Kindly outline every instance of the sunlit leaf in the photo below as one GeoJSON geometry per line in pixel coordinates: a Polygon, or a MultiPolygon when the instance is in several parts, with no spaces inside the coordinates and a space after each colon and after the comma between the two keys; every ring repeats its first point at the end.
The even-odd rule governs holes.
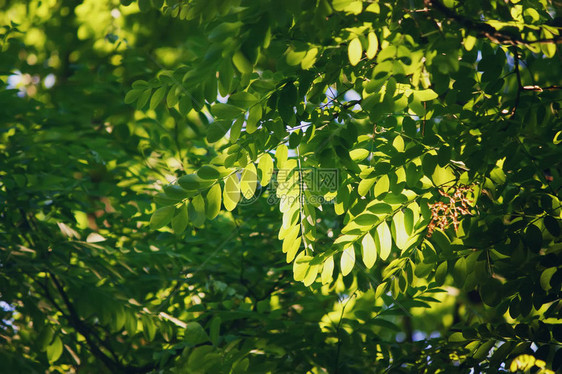
{"type": "Polygon", "coordinates": [[[371,31],[368,35],[368,47],[366,53],[367,58],[369,59],[373,59],[378,51],[378,48],[379,44],[378,39],[375,33],[371,31]]]}
{"type": "Polygon", "coordinates": [[[334,267],[334,261],[333,256],[329,256],[325,261],[323,265],[321,276],[322,283],[325,284],[330,283],[332,279],[334,267]]]}
{"type": "Polygon", "coordinates": [[[373,238],[370,233],[367,233],[362,240],[361,244],[362,246],[362,257],[365,265],[369,270],[373,266],[376,260],[377,256],[377,252],[375,242],[373,238]]]}
{"type": "Polygon", "coordinates": [[[227,211],[231,211],[235,208],[238,203],[240,199],[240,184],[238,178],[236,174],[232,174],[226,179],[224,188],[223,193],[223,203],[227,211]]]}
{"type": "Polygon", "coordinates": [[[206,217],[209,219],[213,219],[217,216],[220,211],[221,205],[221,197],[222,193],[220,185],[218,183],[210,188],[206,196],[206,203],[207,201],[206,210],[206,217]]]}
{"type": "Polygon", "coordinates": [[[379,250],[379,256],[382,260],[386,260],[389,256],[391,251],[392,245],[392,236],[389,228],[386,222],[384,221],[377,226],[376,232],[374,237],[376,245],[379,250]]]}
{"type": "Polygon", "coordinates": [[[355,38],[353,39],[352,39],[348,46],[348,55],[350,63],[354,66],[358,64],[361,59],[363,51],[360,39],[359,38],[355,38]]]}
{"type": "Polygon", "coordinates": [[[342,275],[346,276],[350,273],[353,268],[355,264],[355,253],[354,246],[352,245],[348,245],[343,251],[341,254],[341,260],[340,264],[342,275]]]}
{"type": "Polygon", "coordinates": [[[273,174],[274,168],[272,157],[268,153],[264,153],[260,158],[258,164],[258,168],[260,175],[260,184],[265,187],[269,182],[273,174]]]}
{"type": "Polygon", "coordinates": [[[249,163],[243,171],[241,176],[240,185],[240,189],[243,195],[247,200],[253,197],[257,184],[257,172],[254,163],[249,163]]]}

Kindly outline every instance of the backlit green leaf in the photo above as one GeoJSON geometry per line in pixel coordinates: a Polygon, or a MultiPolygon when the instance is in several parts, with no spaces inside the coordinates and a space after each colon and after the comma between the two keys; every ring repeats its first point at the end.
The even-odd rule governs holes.
{"type": "Polygon", "coordinates": [[[376,245],[379,250],[379,256],[382,260],[386,260],[389,256],[391,251],[392,245],[392,236],[389,228],[385,220],[377,226],[376,232],[374,237],[376,245]]]}
{"type": "Polygon", "coordinates": [[[253,66],[250,62],[242,52],[238,51],[233,56],[232,61],[235,67],[242,73],[248,74],[253,72],[253,66]]]}
{"type": "Polygon", "coordinates": [[[323,265],[322,273],[321,274],[321,279],[323,284],[327,284],[331,282],[333,274],[334,266],[334,261],[333,256],[329,256],[325,261],[323,265]]]}
{"type": "Polygon", "coordinates": [[[232,174],[226,179],[224,188],[223,193],[223,203],[227,211],[233,211],[240,199],[240,184],[238,178],[236,174],[232,174]]]}
{"type": "Polygon", "coordinates": [[[260,158],[258,164],[259,175],[260,179],[260,184],[265,187],[269,182],[273,174],[274,166],[272,157],[268,153],[264,153],[260,158]]]}
{"type": "Polygon", "coordinates": [[[368,232],[363,238],[361,243],[362,247],[362,257],[365,265],[369,270],[373,266],[376,260],[377,256],[377,252],[375,242],[373,237],[368,232]]]}
{"type": "Polygon", "coordinates": [[[377,197],[377,198],[383,194],[388,192],[390,188],[390,181],[388,175],[385,174],[380,177],[377,181],[375,185],[374,192],[375,197],[377,197]]]}
{"type": "Polygon", "coordinates": [[[357,192],[358,192],[360,196],[367,196],[370,190],[377,180],[376,178],[370,178],[366,179],[362,179],[359,184],[357,192]]]}
{"type": "Polygon", "coordinates": [[[206,215],[208,219],[213,219],[217,216],[220,211],[221,203],[221,189],[220,184],[217,183],[209,189],[206,198],[207,203],[206,208],[206,215]]]}
{"type": "Polygon", "coordinates": [[[254,163],[249,163],[243,171],[241,176],[240,185],[240,189],[243,195],[247,200],[253,197],[257,184],[257,172],[254,163]]]}
{"type": "Polygon", "coordinates": [[[368,47],[366,53],[366,55],[368,59],[373,59],[378,51],[378,45],[379,47],[378,39],[375,33],[371,31],[368,35],[368,47]]]}
{"type": "Polygon", "coordinates": [[[348,245],[343,251],[341,255],[341,259],[340,264],[342,275],[346,276],[350,273],[353,268],[355,264],[355,251],[353,245],[348,245]]]}
{"type": "Polygon", "coordinates": [[[361,59],[363,51],[360,39],[359,38],[356,38],[352,39],[348,46],[348,54],[349,60],[352,66],[354,66],[358,64],[361,59]]]}
{"type": "Polygon", "coordinates": [[[61,339],[57,336],[50,345],[46,348],[47,357],[50,363],[53,363],[57,361],[60,357],[63,351],[63,344],[61,339]]]}

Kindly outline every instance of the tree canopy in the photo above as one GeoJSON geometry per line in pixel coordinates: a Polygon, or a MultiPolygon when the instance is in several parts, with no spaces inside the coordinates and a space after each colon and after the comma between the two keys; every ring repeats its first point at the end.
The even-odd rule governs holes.
{"type": "Polygon", "coordinates": [[[9,373],[422,373],[515,372],[552,373],[561,370],[562,218],[562,3],[557,0],[372,0],[82,0],[0,0],[0,362],[9,373]]]}

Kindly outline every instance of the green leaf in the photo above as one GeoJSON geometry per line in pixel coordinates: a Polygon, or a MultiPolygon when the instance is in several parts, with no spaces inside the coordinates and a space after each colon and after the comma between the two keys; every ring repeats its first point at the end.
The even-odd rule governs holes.
{"type": "Polygon", "coordinates": [[[273,174],[274,168],[273,160],[269,153],[264,153],[260,158],[258,164],[258,169],[260,173],[260,184],[265,187],[269,182],[273,174]]]}
{"type": "Polygon", "coordinates": [[[375,197],[379,197],[383,194],[388,192],[390,188],[390,182],[389,178],[387,174],[383,174],[377,181],[375,185],[374,192],[375,197]]]}
{"type": "Polygon", "coordinates": [[[55,331],[50,325],[46,325],[41,331],[41,332],[37,338],[37,344],[40,350],[43,351],[48,347],[53,339],[55,331]]]}
{"type": "Polygon", "coordinates": [[[259,122],[261,120],[262,116],[262,108],[260,105],[256,105],[251,108],[250,108],[247,119],[246,124],[246,131],[249,135],[250,134],[254,133],[258,128],[259,122]]]}
{"type": "Polygon", "coordinates": [[[206,198],[207,202],[206,209],[206,214],[207,218],[211,220],[215,218],[219,214],[221,205],[221,188],[218,183],[211,187],[207,194],[206,198]]]}
{"type": "Polygon", "coordinates": [[[379,44],[378,39],[375,33],[371,31],[368,35],[368,47],[366,53],[367,58],[369,59],[373,59],[378,51],[378,48],[379,44]]]}
{"type": "Polygon", "coordinates": [[[525,233],[525,242],[530,249],[535,252],[539,252],[542,247],[542,232],[536,225],[532,224],[526,228],[525,233]]]}
{"type": "Polygon", "coordinates": [[[355,252],[354,248],[352,244],[349,244],[343,251],[341,255],[341,259],[340,264],[342,275],[345,276],[349,274],[353,268],[355,264],[355,252]]]}
{"type": "Polygon", "coordinates": [[[297,99],[297,90],[295,86],[292,82],[288,82],[283,88],[280,93],[279,101],[277,107],[282,120],[286,123],[292,123],[295,113],[294,107],[295,107],[297,99]]]}
{"type": "Polygon", "coordinates": [[[454,266],[452,274],[456,285],[459,287],[463,287],[467,274],[467,267],[466,260],[463,256],[456,261],[456,262],[454,266]]]}
{"type": "Polygon", "coordinates": [[[241,176],[240,185],[240,189],[243,195],[247,200],[253,197],[257,184],[257,172],[254,163],[249,163],[243,171],[241,176]]]}
{"type": "Polygon", "coordinates": [[[372,226],[380,221],[379,217],[377,215],[369,213],[364,213],[354,218],[353,222],[360,226],[372,226]]]}
{"type": "Polygon", "coordinates": [[[233,211],[240,199],[240,184],[238,178],[236,174],[232,174],[226,179],[223,194],[223,203],[227,211],[233,211]]]}
{"type": "Polygon", "coordinates": [[[455,175],[450,167],[446,167],[444,168],[437,165],[434,170],[433,174],[432,175],[432,181],[434,182],[435,186],[442,186],[447,185],[454,182],[456,180],[456,176],[455,175]]]}
{"type": "Polygon", "coordinates": [[[422,90],[414,91],[414,96],[417,100],[422,101],[428,101],[436,99],[439,95],[434,91],[430,89],[426,89],[422,90]]]}
{"type": "Polygon", "coordinates": [[[494,345],[497,342],[494,340],[489,340],[481,345],[476,351],[473,356],[474,359],[480,361],[485,359],[488,355],[490,350],[494,345]]]}
{"type": "Polygon", "coordinates": [[[190,220],[195,227],[202,227],[205,221],[206,215],[205,202],[203,197],[199,194],[192,199],[191,203],[188,208],[188,215],[190,220]]]}
{"type": "Polygon", "coordinates": [[[358,187],[357,192],[358,192],[360,196],[366,196],[370,190],[377,180],[376,178],[369,178],[367,179],[362,179],[359,184],[358,187]]]}
{"type": "Polygon", "coordinates": [[[395,150],[396,148],[396,151],[401,153],[404,152],[404,140],[401,135],[397,135],[394,139],[392,145],[395,150]]]}
{"type": "Polygon", "coordinates": [[[401,210],[394,215],[392,222],[392,231],[394,235],[395,241],[397,247],[402,250],[406,250],[409,246],[410,236],[406,229],[405,216],[404,212],[401,210]]]}
{"type": "Polygon", "coordinates": [[[179,112],[186,117],[193,108],[193,106],[191,98],[187,94],[179,99],[179,103],[178,108],[179,112]]]}
{"type": "Polygon", "coordinates": [[[553,139],[553,143],[556,145],[562,143],[562,130],[556,133],[553,139]]]}
{"type": "Polygon", "coordinates": [[[173,216],[175,212],[175,206],[166,206],[155,211],[151,216],[150,225],[153,230],[159,229],[167,225],[171,221],[173,216]]]}
{"type": "Polygon", "coordinates": [[[235,120],[230,130],[230,137],[229,139],[232,144],[236,143],[239,138],[244,122],[244,117],[240,117],[235,120]]]}
{"type": "Polygon", "coordinates": [[[228,99],[228,103],[243,109],[247,109],[258,102],[258,99],[252,94],[248,92],[242,91],[243,92],[238,92],[231,95],[228,99]]]}
{"type": "Polygon", "coordinates": [[[435,272],[435,281],[438,285],[442,285],[444,282],[445,278],[447,274],[447,270],[448,266],[447,261],[445,261],[438,265],[438,266],[435,272]]]}
{"type": "Polygon", "coordinates": [[[318,274],[319,266],[317,265],[312,265],[310,266],[309,266],[305,277],[303,281],[304,286],[307,287],[313,284],[316,279],[318,274]]]}
{"type": "Polygon", "coordinates": [[[352,39],[348,46],[348,54],[349,60],[352,66],[354,66],[358,64],[361,59],[363,51],[360,39],[359,38],[356,38],[352,39]]]}
{"type": "Polygon", "coordinates": [[[188,191],[196,191],[209,185],[213,183],[212,181],[207,181],[203,180],[196,174],[188,174],[178,178],[178,182],[180,186],[184,189],[188,191]]]}
{"type": "Polygon", "coordinates": [[[416,137],[417,133],[417,127],[416,123],[413,119],[409,117],[405,117],[403,120],[402,124],[402,128],[403,128],[405,134],[411,137],[416,137]]]}
{"type": "Polygon", "coordinates": [[[207,131],[207,140],[211,143],[212,143],[216,142],[224,137],[228,131],[230,127],[230,122],[218,121],[214,121],[216,122],[211,123],[207,131]]]}
{"type": "Polygon", "coordinates": [[[179,101],[178,93],[178,89],[174,86],[172,86],[169,91],[166,97],[166,105],[170,108],[174,107],[179,101]]]}
{"type": "Polygon", "coordinates": [[[480,286],[479,292],[482,300],[486,305],[493,307],[497,306],[501,300],[502,292],[502,286],[500,281],[494,278],[490,278],[480,286]]]}
{"type": "Polygon", "coordinates": [[[327,284],[331,282],[333,275],[334,265],[334,261],[333,256],[329,256],[324,262],[322,271],[321,275],[321,279],[323,284],[327,284]]]}
{"type": "Polygon", "coordinates": [[[185,230],[188,224],[188,216],[187,205],[185,202],[184,205],[183,203],[174,217],[173,216],[172,223],[172,228],[175,234],[179,235],[180,234],[185,230]]]}
{"type": "Polygon", "coordinates": [[[197,176],[201,178],[202,179],[211,180],[215,180],[219,178],[220,176],[220,172],[214,167],[210,165],[203,165],[197,172],[197,176]]]}
{"type": "Polygon", "coordinates": [[[386,221],[384,221],[378,225],[375,235],[375,241],[376,245],[379,250],[379,256],[384,262],[389,256],[391,251],[392,245],[392,238],[391,233],[386,221]]]}
{"type": "Polygon", "coordinates": [[[369,270],[373,266],[377,258],[377,254],[375,242],[373,237],[368,232],[363,238],[361,243],[362,245],[362,257],[365,265],[369,270]]]}
{"type": "Polygon", "coordinates": [[[137,102],[136,107],[137,110],[142,110],[148,102],[151,96],[152,91],[149,87],[149,89],[144,90],[140,95],[137,102]]]}
{"type": "Polygon", "coordinates": [[[233,105],[222,103],[215,103],[211,108],[211,112],[214,116],[224,120],[231,120],[243,113],[243,110],[233,105]]]}
{"type": "Polygon", "coordinates": [[[216,316],[211,319],[209,330],[209,338],[213,345],[217,346],[219,343],[220,333],[220,329],[221,323],[222,321],[220,316],[216,316]]]}
{"type": "Polygon", "coordinates": [[[199,323],[191,321],[187,323],[184,332],[184,342],[191,346],[199,345],[210,341],[209,337],[203,328],[199,323]]]}
{"type": "Polygon", "coordinates": [[[310,48],[306,53],[306,54],[302,60],[300,61],[301,67],[303,70],[307,70],[311,68],[314,64],[316,61],[318,52],[318,48],[310,48]]]}
{"type": "Polygon", "coordinates": [[[277,162],[277,168],[282,169],[287,161],[288,157],[288,149],[286,145],[282,144],[277,147],[275,155],[277,162]]]}
{"type": "Polygon", "coordinates": [[[313,258],[309,256],[306,256],[304,251],[301,251],[296,257],[293,266],[293,276],[295,281],[303,281],[305,278],[307,273],[310,266],[309,262],[313,258]]]}
{"type": "Polygon", "coordinates": [[[357,162],[362,161],[369,156],[370,152],[369,150],[361,148],[357,148],[359,149],[354,149],[349,152],[349,155],[352,160],[357,162]]]}
{"type": "Polygon", "coordinates": [[[125,104],[131,104],[138,99],[143,92],[145,90],[141,89],[133,89],[126,93],[124,100],[125,104]]]}
{"type": "Polygon", "coordinates": [[[150,110],[154,110],[157,106],[162,101],[166,94],[167,88],[167,86],[162,86],[157,89],[152,96],[150,101],[150,105],[149,106],[150,110]]]}
{"type": "Polygon", "coordinates": [[[249,369],[250,362],[248,358],[243,358],[243,359],[237,362],[233,367],[230,373],[231,374],[243,374],[247,373],[248,367],[249,369]]]}
{"type": "Polygon", "coordinates": [[[234,65],[240,72],[245,74],[249,74],[253,72],[253,66],[243,53],[241,51],[237,51],[233,56],[232,61],[234,65]]]}
{"type": "Polygon", "coordinates": [[[540,280],[540,284],[543,289],[543,290],[548,291],[552,288],[550,281],[555,273],[557,272],[557,268],[555,267],[551,267],[546,269],[541,273],[540,280]]]}
{"type": "Polygon", "coordinates": [[[57,361],[60,357],[63,351],[63,344],[61,339],[57,336],[53,341],[47,348],[46,351],[48,360],[51,364],[57,361]]]}
{"type": "Polygon", "coordinates": [[[546,228],[551,235],[556,238],[560,236],[561,233],[560,226],[557,220],[553,217],[549,215],[548,215],[544,217],[544,224],[546,228]]]}
{"type": "Polygon", "coordinates": [[[289,47],[286,53],[286,60],[287,64],[291,66],[295,66],[299,64],[302,64],[302,62],[306,56],[307,52],[308,51],[300,50],[294,50],[294,48],[293,47],[289,47]]]}

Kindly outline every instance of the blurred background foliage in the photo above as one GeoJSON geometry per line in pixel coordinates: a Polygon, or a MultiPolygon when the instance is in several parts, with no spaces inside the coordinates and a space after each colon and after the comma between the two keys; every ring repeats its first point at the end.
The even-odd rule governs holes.
{"type": "Polygon", "coordinates": [[[511,45],[518,38],[558,38],[560,3],[545,1],[444,1],[335,1],[141,0],[0,0],[0,360],[5,373],[246,373],[348,373],[385,372],[554,371],[562,366],[560,315],[561,254],[560,233],[560,85],[562,76],[558,43],[511,45]],[[148,228],[155,209],[178,204],[171,196],[179,178],[232,153],[237,156],[228,167],[239,172],[268,152],[278,159],[279,145],[289,144],[289,159],[302,159],[308,167],[339,168],[343,173],[335,208],[314,208],[314,254],[323,263],[336,256],[335,272],[308,287],[294,280],[295,265],[282,252],[278,233],[285,216],[264,197],[178,230],[148,228]],[[361,248],[357,248],[357,261],[343,277],[342,248],[332,243],[366,206],[361,180],[385,205],[408,210],[395,201],[405,184],[420,197],[416,242],[403,249],[397,238],[395,212],[386,218],[393,231],[392,252],[368,267],[360,264],[361,248]],[[472,216],[463,219],[459,231],[444,227],[428,238],[425,231],[431,220],[428,204],[438,199],[441,174],[474,187],[472,216]],[[232,109],[232,94],[247,92],[259,98],[260,113],[252,128],[250,108],[232,109]],[[501,32],[487,37],[467,19],[484,20],[501,32]],[[376,183],[387,171],[386,187],[376,183]],[[461,14],[457,19],[439,6],[461,14]]]}

